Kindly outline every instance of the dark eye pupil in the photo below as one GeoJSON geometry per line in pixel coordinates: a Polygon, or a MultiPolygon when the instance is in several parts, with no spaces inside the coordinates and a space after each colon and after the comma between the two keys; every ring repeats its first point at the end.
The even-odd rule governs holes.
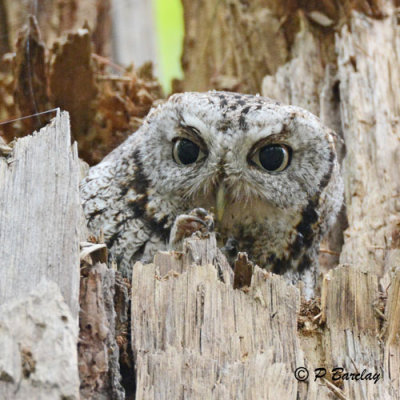
{"type": "Polygon", "coordinates": [[[185,164],[190,164],[195,162],[198,158],[200,149],[197,145],[189,140],[185,139],[181,139],[178,144],[177,147],[177,154],[181,163],[187,165],[185,164]]]}
{"type": "Polygon", "coordinates": [[[271,171],[275,171],[281,167],[285,159],[285,150],[281,146],[277,145],[269,145],[261,149],[259,153],[259,159],[260,163],[266,170],[271,171]]]}

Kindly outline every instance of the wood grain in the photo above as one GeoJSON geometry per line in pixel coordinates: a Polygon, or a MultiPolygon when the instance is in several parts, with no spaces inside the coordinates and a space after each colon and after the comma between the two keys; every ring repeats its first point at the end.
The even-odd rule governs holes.
{"type": "Polygon", "coordinates": [[[0,304],[27,294],[44,279],[54,281],[59,287],[77,322],[78,316],[79,278],[79,244],[82,221],[82,211],[80,206],[79,191],[80,170],[75,143],[71,148],[68,113],[59,113],[52,123],[37,133],[17,141],[11,154],[0,159],[0,304]]]}

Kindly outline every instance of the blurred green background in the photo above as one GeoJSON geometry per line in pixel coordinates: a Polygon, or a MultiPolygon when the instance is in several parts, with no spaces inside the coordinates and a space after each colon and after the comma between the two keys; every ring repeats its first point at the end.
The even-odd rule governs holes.
{"type": "Polygon", "coordinates": [[[155,17],[157,29],[157,37],[159,57],[159,77],[165,92],[168,93],[171,91],[171,80],[174,78],[182,78],[183,76],[180,60],[181,56],[184,32],[183,11],[181,0],[154,0],[155,17]]]}

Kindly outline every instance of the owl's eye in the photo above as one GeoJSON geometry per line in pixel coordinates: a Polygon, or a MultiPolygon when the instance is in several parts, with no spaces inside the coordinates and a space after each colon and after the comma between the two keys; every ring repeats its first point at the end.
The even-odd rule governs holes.
{"type": "Polygon", "coordinates": [[[280,172],[287,168],[290,162],[291,154],[291,150],[288,146],[280,144],[271,144],[263,147],[256,152],[252,158],[252,161],[264,169],[270,172],[280,172]]]}
{"type": "Polygon", "coordinates": [[[192,164],[203,159],[205,155],[197,144],[187,139],[179,139],[174,143],[173,150],[173,157],[176,163],[186,165],[192,164]]]}

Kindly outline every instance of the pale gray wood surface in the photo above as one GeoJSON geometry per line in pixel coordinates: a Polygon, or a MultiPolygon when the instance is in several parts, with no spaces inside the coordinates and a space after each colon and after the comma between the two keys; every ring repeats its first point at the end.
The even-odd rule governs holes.
{"type": "Polygon", "coordinates": [[[82,222],[82,215],[79,196],[79,186],[80,172],[76,145],[71,146],[69,118],[66,112],[58,112],[57,117],[38,133],[19,139],[8,157],[0,157],[0,305],[25,295],[35,288],[42,279],[50,280],[57,283],[76,321],[78,314],[79,284],[79,251],[80,229],[82,222]]]}
{"type": "MultiPolygon", "coordinates": [[[[345,233],[345,240],[340,259],[342,263],[357,264],[376,272],[380,277],[385,273],[392,274],[393,269],[400,266],[400,243],[398,237],[400,218],[400,101],[399,93],[400,81],[399,59],[400,55],[400,34],[398,22],[398,10],[389,2],[384,2],[387,17],[381,20],[372,20],[355,12],[350,25],[343,26],[340,37],[337,38],[338,64],[338,73],[340,81],[342,126],[347,152],[343,165],[346,193],[346,202],[349,227],[345,233]]],[[[390,279],[384,283],[385,290],[389,283],[390,279]]]]}
{"type": "Polygon", "coordinates": [[[0,307],[0,399],[9,400],[21,400],[32,399],[49,400],[60,399],[79,400],[79,392],[78,360],[77,355],[78,327],[55,282],[43,281],[36,290],[27,295],[21,294],[0,307]]]}
{"type": "Polygon", "coordinates": [[[154,264],[146,265],[137,262],[133,270],[131,326],[132,344],[136,366],[137,398],[144,399],[299,399],[333,399],[330,390],[312,380],[307,383],[298,382],[292,373],[298,367],[307,365],[297,330],[297,315],[300,305],[299,289],[287,284],[282,277],[270,274],[255,266],[251,286],[241,290],[233,290],[233,280],[227,270],[220,264],[227,261],[219,259],[215,239],[212,234],[208,239],[191,238],[186,241],[182,256],[172,252],[156,256],[154,264]]]}
{"type": "Polygon", "coordinates": [[[399,344],[398,335],[400,315],[399,296],[400,281],[398,272],[389,292],[388,305],[384,315],[381,310],[383,294],[379,292],[377,274],[347,266],[337,267],[324,276],[320,304],[317,299],[310,302],[300,301],[298,289],[286,283],[283,278],[254,267],[250,285],[239,290],[233,288],[233,279],[218,259],[215,237],[204,239],[193,237],[185,241],[183,253],[165,252],[156,255],[154,264],[144,265],[138,262],[133,269],[131,327],[138,399],[188,398],[193,399],[279,399],[284,400],[339,399],[382,400],[399,398],[399,344]],[[343,368],[342,373],[364,374],[364,379],[333,380],[332,375],[336,367],[343,368]],[[296,368],[307,368],[310,376],[303,383],[295,379],[296,368]],[[325,368],[326,375],[315,381],[316,368],[325,368]]]}

